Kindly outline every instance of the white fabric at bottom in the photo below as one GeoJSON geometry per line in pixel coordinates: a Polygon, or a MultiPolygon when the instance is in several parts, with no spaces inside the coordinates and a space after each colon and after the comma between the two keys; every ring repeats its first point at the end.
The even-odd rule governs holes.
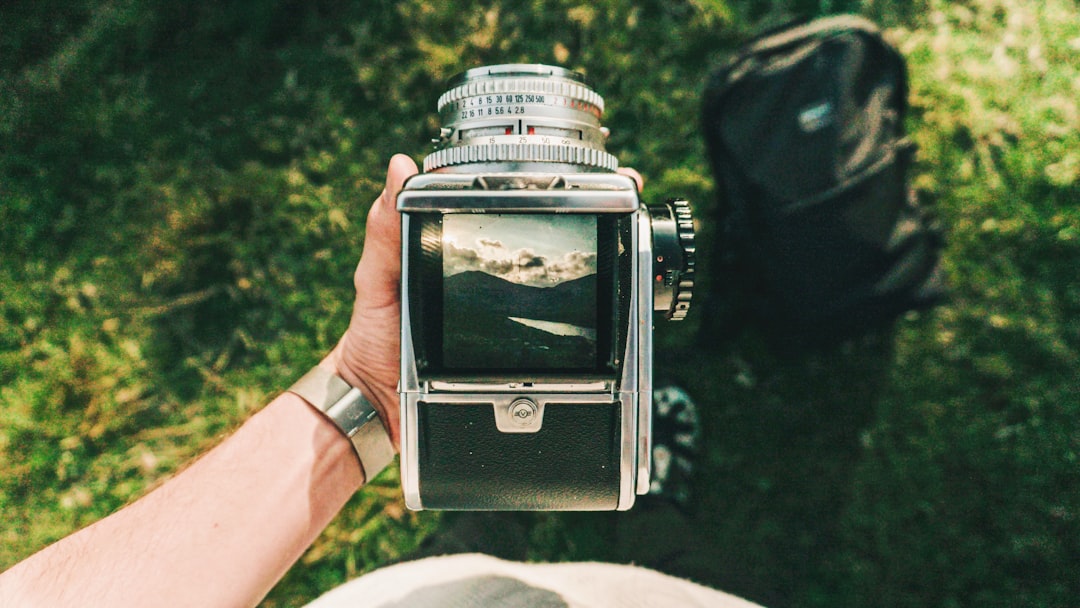
{"type": "Polygon", "coordinates": [[[727,594],[681,579],[640,567],[599,563],[576,563],[536,564],[511,562],[479,554],[461,554],[406,562],[378,570],[348,582],[318,598],[307,608],[411,607],[409,608],[483,607],[482,602],[496,601],[498,608],[533,608],[542,597],[544,606],[565,606],[569,608],[644,608],[648,607],[719,608],[753,608],[757,605],[727,594]]]}

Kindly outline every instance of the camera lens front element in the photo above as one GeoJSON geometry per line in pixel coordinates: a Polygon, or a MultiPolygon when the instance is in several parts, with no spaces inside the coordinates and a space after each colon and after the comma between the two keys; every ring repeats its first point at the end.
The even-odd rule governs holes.
{"type": "Polygon", "coordinates": [[[563,68],[536,64],[506,64],[469,70],[451,81],[449,90],[439,98],[438,109],[443,126],[436,141],[437,149],[424,160],[424,171],[448,170],[461,165],[470,165],[469,171],[475,170],[477,164],[495,164],[498,170],[513,171],[523,169],[517,165],[538,163],[566,165],[573,172],[613,172],[618,166],[618,160],[604,149],[607,131],[599,125],[603,107],[603,99],[588,86],[580,75],[563,68]]]}

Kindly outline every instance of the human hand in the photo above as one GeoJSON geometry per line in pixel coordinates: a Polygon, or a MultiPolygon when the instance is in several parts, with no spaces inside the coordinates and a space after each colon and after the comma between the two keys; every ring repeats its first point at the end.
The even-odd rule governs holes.
{"type": "Polygon", "coordinates": [[[644,186],[644,179],[638,171],[629,167],[619,167],[616,172],[625,176],[629,177],[635,181],[638,191],[641,192],[644,186]]]}
{"type": "Polygon", "coordinates": [[[358,388],[375,406],[395,446],[400,446],[399,415],[397,387],[400,371],[400,316],[401,230],[400,215],[396,209],[396,197],[406,179],[418,172],[416,164],[408,156],[397,154],[390,160],[384,190],[372,205],[368,214],[362,255],[354,275],[354,283],[357,295],[348,329],[332,352],[322,362],[323,367],[340,375],[349,384],[358,388]]]}

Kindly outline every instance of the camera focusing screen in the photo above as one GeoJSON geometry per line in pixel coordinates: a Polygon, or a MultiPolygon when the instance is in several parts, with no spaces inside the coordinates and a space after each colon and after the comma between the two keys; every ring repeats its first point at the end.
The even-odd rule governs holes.
{"type": "Polygon", "coordinates": [[[443,221],[443,359],[449,369],[577,370],[595,368],[597,356],[597,217],[590,215],[458,214],[446,216],[443,221]]]}
{"type": "Polygon", "coordinates": [[[410,247],[411,266],[408,292],[418,366],[426,372],[441,374],[487,374],[523,376],[542,374],[610,375],[618,367],[621,349],[625,347],[625,326],[629,304],[630,259],[628,255],[631,224],[629,217],[609,214],[473,213],[415,214],[410,247]]]}

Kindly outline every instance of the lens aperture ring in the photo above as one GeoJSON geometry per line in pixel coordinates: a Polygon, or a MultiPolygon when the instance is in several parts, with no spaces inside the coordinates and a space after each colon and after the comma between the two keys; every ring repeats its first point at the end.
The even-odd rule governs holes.
{"type": "Polygon", "coordinates": [[[439,168],[468,163],[503,162],[531,162],[564,163],[587,166],[608,171],[615,171],[618,167],[618,161],[614,156],[604,151],[586,147],[531,143],[519,144],[498,143],[492,144],[458,146],[435,151],[427,156],[424,161],[424,171],[429,172],[439,168]]]}
{"type": "Polygon", "coordinates": [[[602,97],[586,86],[571,81],[549,78],[512,78],[486,78],[465,83],[450,89],[439,98],[437,107],[440,114],[448,104],[476,97],[501,96],[499,101],[492,100],[492,103],[522,103],[580,105],[579,109],[592,113],[598,116],[603,113],[604,105],[602,97]]]}

